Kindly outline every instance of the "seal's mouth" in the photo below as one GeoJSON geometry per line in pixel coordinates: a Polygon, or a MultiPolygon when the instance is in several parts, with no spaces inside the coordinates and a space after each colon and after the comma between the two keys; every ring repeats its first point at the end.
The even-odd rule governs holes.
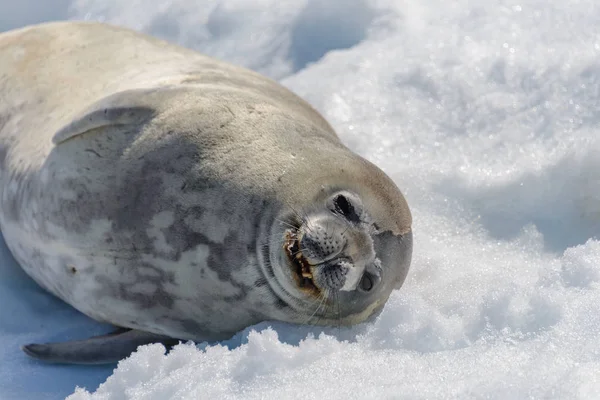
{"type": "Polygon", "coordinates": [[[292,271],[299,287],[304,290],[314,294],[318,294],[319,290],[314,283],[310,264],[303,255],[299,247],[299,239],[296,233],[290,230],[288,230],[285,235],[284,250],[292,266],[292,271]]]}

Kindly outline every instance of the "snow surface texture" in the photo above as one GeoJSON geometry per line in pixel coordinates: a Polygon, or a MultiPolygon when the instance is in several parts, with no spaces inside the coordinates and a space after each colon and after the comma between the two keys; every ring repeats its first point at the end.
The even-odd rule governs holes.
{"type": "Polygon", "coordinates": [[[112,371],[112,367],[56,367],[28,360],[18,351],[19,343],[80,338],[109,330],[45,294],[19,271],[3,246],[0,273],[0,398],[7,399],[68,397],[72,399],[231,399],[235,398],[420,399],[596,399],[600,397],[600,30],[600,7],[595,0],[450,1],[442,0],[297,0],[225,0],[221,1],[163,0],[53,0],[47,2],[0,0],[0,29],[51,18],[96,19],[124,25],[166,38],[274,77],[315,105],[333,124],[346,144],[384,169],[404,191],[413,212],[415,249],[412,268],[404,287],[393,295],[377,322],[348,329],[323,329],[264,323],[218,345],[180,345],[166,356],[161,345],[145,346],[112,371]]]}

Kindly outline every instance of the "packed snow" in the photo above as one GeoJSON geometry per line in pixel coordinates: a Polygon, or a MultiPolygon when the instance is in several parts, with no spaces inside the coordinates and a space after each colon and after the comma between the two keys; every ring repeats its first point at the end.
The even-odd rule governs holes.
{"type": "Polygon", "coordinates": [[[0,0],[0,30],[50,19],[93,19],[129,26],[247,67],[273,77],[309,101],[325,115],[347,145],[385,170],[402,189],[412,209],[415,247],[411,270],[403,288],[393,294],[377,321],[350,328],[325,329],[265,323],[249,328],[224,343],[181,344],[168,354],[160,344],[145,346],[117,366],[89,367],[48,365],[27,359],[17,346],[33,341],[69,340],[109,331],[110,327],[95,323],[42,291],[20,271],[5,246],[1,246],[0,289],[0,398],[5,399],[203,399],[386,399],[596,399],[600,397],[600,12],[596,0],[456,0],[251,0],[194,1],[190,0],[49,0],[41,7],[36,0],[0,0]]]}

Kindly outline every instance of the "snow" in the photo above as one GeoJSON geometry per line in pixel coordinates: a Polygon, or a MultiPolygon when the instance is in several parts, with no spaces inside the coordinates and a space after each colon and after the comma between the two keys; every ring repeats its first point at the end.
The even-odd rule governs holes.
{"type": "Polygon", "coordinates": [[[600,136],[600,6],[593,0],[487,0],[483,1],[407,0],[229,0],[196,2],[191,0],[88,0],[35,2],[0,0],[0,30],[38,21],[59,18],[102,20],[143,30],[272,76],[311,102],[326,116],[349,146],[384,169],[404,191],[413,212],[415,249],[411,270],[403,288],[392,295],[382,315],[375,322],[351,328],[324,329],[263,322],[220,344],[180,345],[167,355],[161,345],[145,346],[116,366],[92,367],[46,365],[26,359],[17,346],[29,342],[81,338],[109,331],[43,292],[18,269],[5,247],[1,246],[0,291],[0,399],[42,398],[97,399],[297,398],[492,399],[597,399],[600,393],[600,136]]]}

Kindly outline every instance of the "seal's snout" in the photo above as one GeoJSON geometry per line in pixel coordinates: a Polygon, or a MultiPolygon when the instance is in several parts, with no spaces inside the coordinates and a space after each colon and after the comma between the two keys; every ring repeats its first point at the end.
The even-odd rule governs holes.
{"type": "Polygon", "coordinates": [[[321,290],[331,291],[341,290],[346,282],[346,276],[352,265],[351,261],[341,257],[346,241],[314,226],[309,233],[301,229],[299,231],[287,230],[286,235],[284,249],[290,261],[298,283],[300,287],[314,295],[318,295],[321,290]]]}
{"type": "Polygon", "coordinates": [[[348,273],[351,267],[350,263],[343,261],[328,265],[323,265],[319,267],[319,271],[314,276],[315,283],[320,287],[330,291],[335,291],[342,290],[346,282],[348,273]]]}
{"type": "Polygon", "coordinates": [[[310,289],[311,294],[319,294],[319,292],[346,291],[354,291],[359,287],[368,265],[372,264],[376,258],[371,234],[373,224],[358,195],[347,191],[338,191],[325,200],[324,208],[306,214],[297,228],[288,230],[285,241],[287,254],[301,289],[310,289]]]}
{"type": "Polygon", "coordinates": [[[347,227],[342,226],[331,218],[326,218],[317,220],[305,225],[302,230],[298,243],[299,251],[301,252],[305,262],[309,265],[311,273],[311,278],[316,286],[322,290],[331,291],[336,291],[342,289],[346,282],[346,276],[352,267],[352,261],[343,255],[348,243],[348,239],[346,235],[347,227]]]}
{"type": "Polygon", "coordinates": [[[307,261],[313,265],[321,264],[330,260],[336,257],[341,253],[345,246],[347,241],[344,232],[339,229],[328,228],[330,224],[322,224],[317,222],[304,227],[300,240],[299,247],[307,261]]]}

